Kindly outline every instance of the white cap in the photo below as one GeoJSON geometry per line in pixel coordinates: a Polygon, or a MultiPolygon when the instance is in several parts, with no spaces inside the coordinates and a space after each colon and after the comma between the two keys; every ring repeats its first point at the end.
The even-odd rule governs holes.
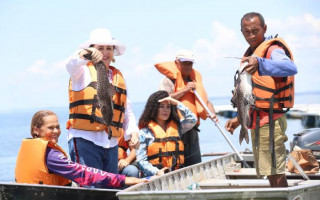
{"type": "Polygon", "coordinates": [[[194,62],[194,55],[192,51],[188,50],[179,50],[176,56],[176,60],[177,59],[181,62],[194,62]]]}

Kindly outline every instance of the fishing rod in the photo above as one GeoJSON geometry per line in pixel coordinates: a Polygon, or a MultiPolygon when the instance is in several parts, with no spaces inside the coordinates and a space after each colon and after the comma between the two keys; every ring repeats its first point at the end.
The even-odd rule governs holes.
{"type": "MultiPolygon", "coordinates": [[[[215,125],[219,130],[227,141],[233,150],[237,155],[242,162],[245,168],[250,168],[250,167],[239,153],[234,146],[227,136],[223,131],[219,124],[211,118],[210,118],[215,124],[215,125]]],[[[203,101],[202,99],[195,89],[193,89],[193,91],[196,96],[209,115],[210,117],[213,116],[213,115],[207,106],[203,101]]]]}

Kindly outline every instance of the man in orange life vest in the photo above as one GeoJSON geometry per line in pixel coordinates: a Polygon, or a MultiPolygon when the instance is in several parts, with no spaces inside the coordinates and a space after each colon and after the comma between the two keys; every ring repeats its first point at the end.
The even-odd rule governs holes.
{"type": "MultiPolygon", "coordinates": [[[[297,72],[297,68],[293,61],[292,53],[286,44],[281,38],[274,37],[264,37],[267,27],[261,14],[253,12],[244,15],[241,20],[241,31],[244,37],[250,46],[244,55],[241,62],[249,62],[245,70],[252,75],[253,93],[255,103],[251,110],[251,130],[252,144],[257,174],[258,177],[263,176],[267,176],[271,187],[287,187],[288,185],[285,173],[286,150],[284,143],[288,139],[285,133],[287,126],[286,120],[283,109],[292,107],[294,102],[294,76],[297,72]]],[[[228,120],[225,126],[226,130],[232,133],[240,124],[236,116],[235,118],[228,120]]]]}
{"type": "Polygon", "coordinates": [[[159,89],[167,91],[171,97],[180,101],[185,105],[196,115],[198,120],[196,125],[182,136],[182,140],[185,146],[184,145],[185,166],[189,166],[201,162],[201,155],[199,143],[198,128],[200,124],[200,117],[204,120],[208,117],[210,117],[218,123],[218,119],[215,113],[213,105],[208,99],[207,94],[202,83],[202,78],[199,72],[193,69],[194,57],[193,52],[189,50],[180,50],[177,54],[175,62],[167,62],[159,63],[155,65],[158,71],[166,76],[162,81],[159,89]],[[213,116],[209,116],[193,92],[193,90],[196,90],[208,107],[213,114],[213,116]]]}

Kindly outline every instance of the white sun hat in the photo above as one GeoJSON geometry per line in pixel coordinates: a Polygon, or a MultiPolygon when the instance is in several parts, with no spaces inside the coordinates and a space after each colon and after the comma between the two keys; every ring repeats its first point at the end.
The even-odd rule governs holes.
{"type": "Polygon", "coordinates": [[[115,56],[122,55],[124,52],[126,48],[127,47],[119,42],[120,41],[113,39],[111,33],[108,29],[102,28],[97,28],[99,29],[94,29],[90,34],[89,40],[86,41],[80,45],[80,48],[89,48],[89,46],[93,44],[98,45],[112,45],[115,47],[114,50],[114,54],[115,56]]]}
{"type": "Polygon", "coordinates": [[[183,49],[184,50],[179,50],[176,56],[176,60],[177,59],[181,62],[194,62],[194,55],[192,51],[183,49]]]}

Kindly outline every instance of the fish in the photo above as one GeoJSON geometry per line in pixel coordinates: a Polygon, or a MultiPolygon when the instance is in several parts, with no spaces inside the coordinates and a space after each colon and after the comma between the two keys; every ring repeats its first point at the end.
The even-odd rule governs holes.
{"type": "Polygon", "coordinates": [[[231,102],[234,108],[236,107],[237,109],[237,117],[241,126],[240,135],[239,134],[239,139],[240,145],[242,142],[244,138],[247,144],[249,143],[248,128],[250,126],[251,122],[250,114],[249,114],[251,106],[255,105],[254,104],[254,99],[252,93],[252,83],[251,76],[244,68],[247,66],[248,62],[243,62],[240,66],[235,75],[234,81],[234,85],[235,89],[232,91],[233,95],[231,102]]]}
{"type": "MultiPolygon", "coordinates": [[[[112,133],[110,132],[111,130],[110,126],[112,125],[113,113],[114,104],[113,99],[112,99],[116,91],[114,86],[109,82],[107,68],[106,70],[106,65],[102,62],[104,61],[100,61],[96,63],[95,62],[94,66],[97,72],[97,87],[96,85],[98,103],[101,111],[103,120],[106,125],[108,126],[109,130],[109,135],[110,137],[112,133]]],[[[89,53],[84,55],[85,59],[92,60],[91,53],[89,53]]]]}

